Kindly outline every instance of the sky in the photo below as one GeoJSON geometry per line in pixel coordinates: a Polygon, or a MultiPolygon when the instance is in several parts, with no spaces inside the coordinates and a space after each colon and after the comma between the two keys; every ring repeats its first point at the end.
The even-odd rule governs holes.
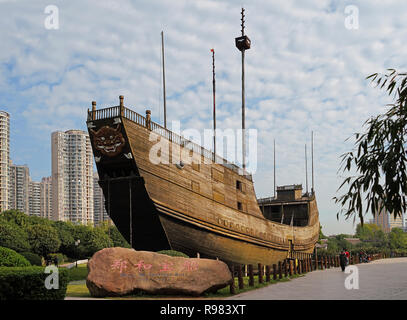
{"type": "MultiPolygon", "coordinates": [[[[344,141],[355,133],[363,131],[363,124],[368,118],[386,110],[385,105],[392,102],[391,98],[370,83],[365,77],[376,72],[384,73],[388,67],[406,72],[407,34],[407,2],[401,0],[337,1],[323,0],[245,1],[178,0],[166,1],[143,0],[99,1],[35,0],[0,0],[0,109],[11,113],[11,158],[14,164],[27,164],[34,182],[51,175],[51,132],[59,130],[86,129],[86,112],[94,99],[99,108],[118,105],[118,95],[125,95],[124,104],[142,115],[150,108],[154,122],[163,123],[161,56],[161,30],[165,36],[165,49],[167,108],[167,122],[180,121],[182,129],[193,128],[201,131],[212,126],[212,57],[210,49],[214,47],[216,56],[217,128],[241,128],[241,54],[235,47],[234,38],[240,35],[240,10],[244,5],[246,17],[246,33],[252,41],[252,48],[246,51],[246,129],[257,129],[257,169],[253,177],[257,197],[273,196],[273,141],[276,140],[276,185],[305,183],[304,144],[310,149],[311,132],[314,131],[314,162],[315,190],[324,234],[353,233],[358,221],[335,217],[339,209],[332,199],[344,177],[339,171],[340,155],[352,148],[352,141],[344,141]],[[45,10],[50,4],[58,9],[58,21],[49,19],[53,12],[45,10]]],[[[311,175],[310,153],[308,153],[309,180],[311,175]]]]}

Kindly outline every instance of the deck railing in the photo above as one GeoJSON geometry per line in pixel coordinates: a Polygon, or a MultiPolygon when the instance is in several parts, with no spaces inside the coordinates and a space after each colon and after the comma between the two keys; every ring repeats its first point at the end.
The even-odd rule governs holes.
{"type": "Polygon", "coordinates": [[[88,121],[107,119],[121,116],[139,125],[147,128],[172,142],[184,147],[214,162],[222,165],[232,170],[240,175],[243,175],[252,182],[252,175],[246,171],[209,150],[206,149],[198,144],[191,141],[163,127],[132,110],[125,107],[116,106],[97,110],[88,111],[88,121]]]}

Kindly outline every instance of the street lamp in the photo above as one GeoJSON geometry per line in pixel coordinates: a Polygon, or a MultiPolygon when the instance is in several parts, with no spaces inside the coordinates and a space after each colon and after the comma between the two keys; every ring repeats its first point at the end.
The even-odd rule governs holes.
{"type": "MultiPolygon", "coordinates": [[[[80,243],[80,239],[79,239],[75,241],[76,252],[78,255],[78,246],[80,243]]],[[[78,259],[76,259],[76,269],[77,267],[77,263],[78,259]]]]}

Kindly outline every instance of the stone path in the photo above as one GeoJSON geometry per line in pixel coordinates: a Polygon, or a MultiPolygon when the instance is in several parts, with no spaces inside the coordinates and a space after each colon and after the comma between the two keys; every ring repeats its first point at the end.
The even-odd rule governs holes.
{"type": "Polygon", "coordinates": [[[261,300],[366,300],[403,300],[407,299],[407,258],[395,258],[372,261],[374,262],[354,265],[357,267],[359,278],[359,289],[355,289],[349,290],[345,288],[345,279],[353,274],[342,272],[340,268],[335,268],[324,270],[313,271],[300,278],[294,279],[290,281],[275,284],[259,289],[237,295],[229,298],[230,299],[261,300]]]}

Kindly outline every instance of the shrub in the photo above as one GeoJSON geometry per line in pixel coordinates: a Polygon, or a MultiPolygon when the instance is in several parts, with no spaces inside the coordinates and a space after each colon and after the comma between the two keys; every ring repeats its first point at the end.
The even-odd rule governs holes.
{"type": "Polygon", "coordinates": [[[0,247],[0,266],[3,267],[24,267],[31,266],[30,262],[23,256],[19,254],[15,251],[11,249],[2,247],[0,247]]]}
{"type": "Polygon", "coordinates": [[[0,246],[12,249],[18,252],[29,251],[30,249],[30,245],[28,241],[28,237],[26,232],[21,228],[17,225],[13,223],[8,221],[3,217],[0,221],[0,246]]]}
{"type": "Polygon", "coordinates": [[[162,251],[158,251],[157,253],[162,254],[169,255],[167,256],[182,257],[189,258],[189,256],[181,252],[173,250],[160,250],[162,251]]]}
{"type": "Polygon", "coordinates": [[[31,265],[38,266],[42,266],[42,260],[41,256],[38,255],[34,253],[30,252],[21,252],[20,254],[28,260],[31,264],[31,265]]]}
{"type": "Polygon", "coordinates": [[[19,267],[0,267],[0,283],[2,284],[0,287],[0,300],[63,300],[65,297],[68,281],[68,275],[67,270],[59,269],[59,277],[58,279],[59,289],[46,289],[45,284],[46,277],[50,275],[50,274],[45,273],[45,268],[41,267],[27,267],[23,268],[19,267]]]}

